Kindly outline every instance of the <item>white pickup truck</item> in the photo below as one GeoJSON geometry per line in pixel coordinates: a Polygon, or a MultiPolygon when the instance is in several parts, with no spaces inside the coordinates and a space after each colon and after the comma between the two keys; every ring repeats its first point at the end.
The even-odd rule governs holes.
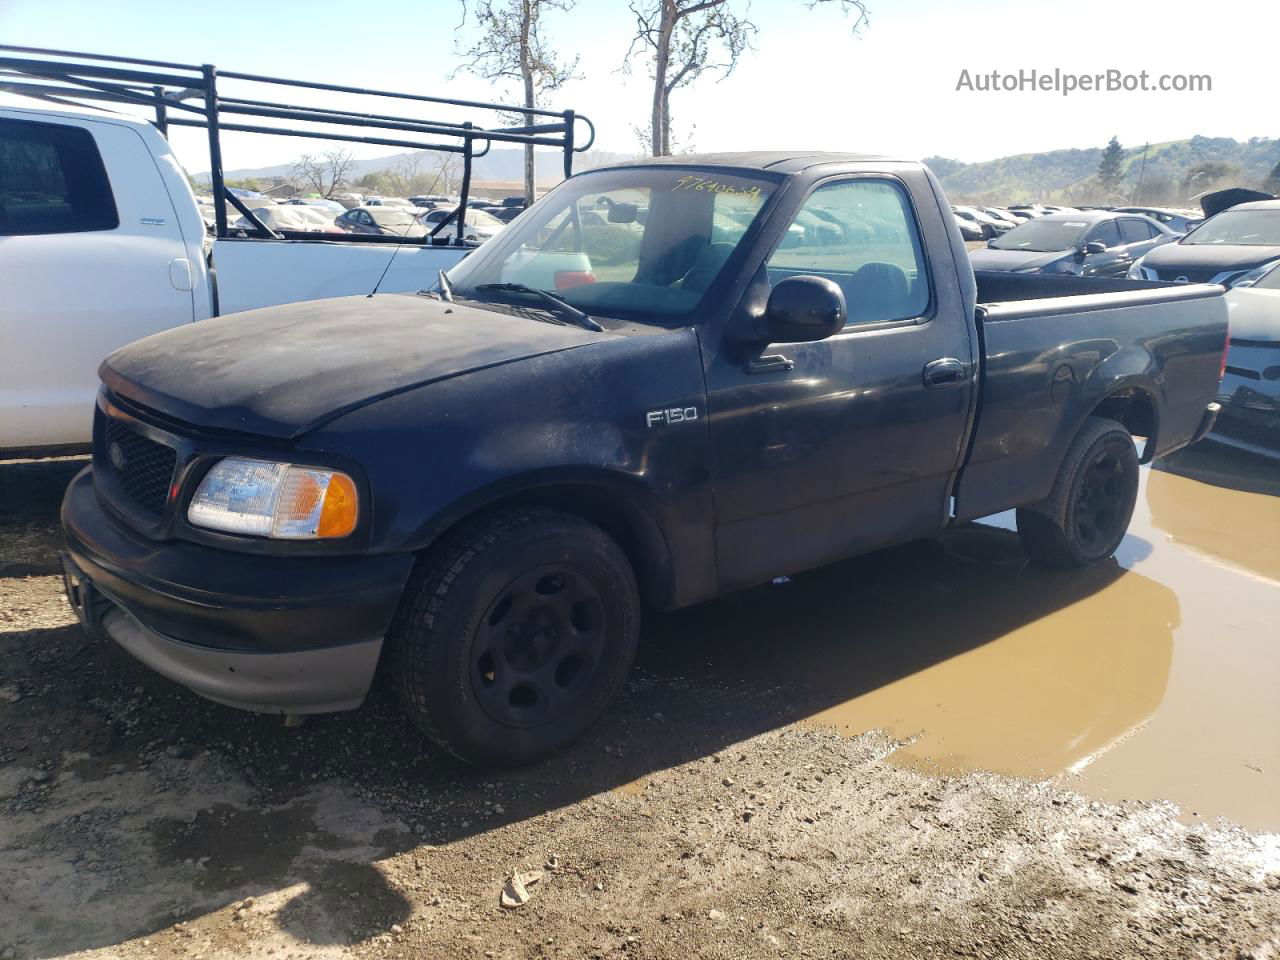
{"type": "Polygon", "coordinates": [[[214,67],[0,44],[0,93],[38,104],[35,108],[0,106],[0,459],[88,449],[100,361],[121,346],[158,331],[220,315],[280,304],[358,294],[414,291],[427,287],[474,248],[456,211],[466,208],[473,160],[487,154],[493,142],[558,149],[569,177],[573,155],[591,149],[595,135],[590,121],[571,110],[557,111],[218,70],[214,67]],[[440,152],[461,158],[460,204],[424,237],[311,234],[270,228],[227,188],[223,174],[221,136],[224,131],[440,152]],[[215,225],[207,230],[194,195],[166,137],[174,126],[206,130],[215,225]],[[425,103],[441,114],[427,119],[416,112],[425,103]],[[460,119],[460,108],[495,125],[460,119]],[[574,140],[579,123],[591,133],[586,140],[574,140]],[[405,112],[388,115],[387,100],[405,112]]]}
{"type": "MultiPolygon", "coordinates": [[[[112,351],[140,337],[212,316],[290,302],[370,292],[393,255],[394,245],[338,240],[261,239],[256,237],[209,238],[189,183],[165,139],[151,123],[125,117],[3,107],[0,120],[0,457],[75,451],[89,445],[99,362],[112,351]]],[[[466,247],[404,244],[380,286],[381,291],[413,291],[434,283],[438,271],[454,264],[469,251],[466,247]]]]}

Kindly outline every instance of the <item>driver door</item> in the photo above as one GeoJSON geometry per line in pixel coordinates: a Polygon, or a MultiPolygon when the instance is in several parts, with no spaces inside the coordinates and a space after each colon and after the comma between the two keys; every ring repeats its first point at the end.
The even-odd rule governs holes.
{"type": "MultiPolygon", "coordinates": [[[[945,520],[948,491],[960,459],[974,382],[973,349],[953,276],[930,277],[921,239],[921,227],[905,187],[894,177],[864,176],[824,181],[811,191],[764,265],[770,286],[790,276],[817,275],[830,279],[844,291],[848,320],[841,332],[815,343],[771,344],[749,361],[722,350],[707,371],[717,530],[717,560],[722,589],[734,589],[843,558],[887,543],[935,534],[945,520]]],[[[945,228],[935,212],[929,242],[947,243],[945,228]]]]}

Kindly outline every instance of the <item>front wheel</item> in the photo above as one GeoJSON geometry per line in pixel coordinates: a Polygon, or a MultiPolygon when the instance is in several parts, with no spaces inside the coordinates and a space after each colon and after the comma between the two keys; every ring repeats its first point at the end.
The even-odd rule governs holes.
{"type": "Polygon", "coordinates": [[[1127,531],[1136,502],[1138,487],[1138,461],[1133,437],[1123,425],[1107,418],[1090,417],[1067,450],[1050,496],[1037,505],[1017,510],[1017,530],[1024,548],[1033,561],[1046,566],[1064,568],[1088,566],[1112,556],[1127,531]]]}
{"type": "Polygon", "coordinates": [[[582,735],[622,688],[638,644],[640,605],[634,573],[621,549],[603,530],[574,515],[531,508],[494,513],[466,524],[423,559],[408,586],[389,637],[395,678],[405,710],[432,739],[459,758],[479,765],[511,766],[538,760],[582,735]]]}

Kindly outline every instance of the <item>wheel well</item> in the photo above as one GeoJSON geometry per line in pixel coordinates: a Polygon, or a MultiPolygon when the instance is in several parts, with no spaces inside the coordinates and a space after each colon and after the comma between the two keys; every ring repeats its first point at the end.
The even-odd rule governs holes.
{"type": "Polygon", "coordinates": [[[1122,424],[1136,437],[1145,438],[1141,462],[1149,462],[1154,454],[1158,421],[1156,406],[1148,393],[1140,388],[1134,387],[1114,392],[1099,402],[1092,411],[1090,415],[1114,420],[1122,424]]]}
{"type": "Polygon", "coordinates": [[[458,518],[440,537],[478,514],[524,506],[548,508],[575,515],[600,527],[616,541],[632,565],[643,601],[660,609],[668,606],[673,589],[666,541],[657,525],[643,509],[608,488],[587,484],[556,484],[519,491],[488,503],[479,511],[458,518]]]}

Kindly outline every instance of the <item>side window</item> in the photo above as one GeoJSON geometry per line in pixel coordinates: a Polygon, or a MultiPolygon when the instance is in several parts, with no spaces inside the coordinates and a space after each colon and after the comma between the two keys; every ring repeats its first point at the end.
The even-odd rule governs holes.
{"type": "Polygon", "coordinates": [[[1108,249],[1121,245],[1120,233],[1116,221],[1111,220],[1098,224],[1088,236],[1088,242],[1101,241],[1108,249]]]}
{"type": "Polygon", "coordinates": [[[15,120],[0,120],[0,235],[29,235],[108,230],[119,226],[119,220],[106,173],[91,134],[82,128],[15,120]]]}
{"type": "Polygon", "coordinates": [[[1147,242],[1153,235],[1149,225],[1143,221],[1132,219],[1124,219],[1120,221],[1122,242],[1127,244],[1147,242]]]}
{"type": "Polygon", "coordinates": [[[830,279],[843,289],[849,313],[848,325],[912,318],[925,313],[929,302],[929,287],[917,226],[903,188],[887,180],[860,179],[835,182],[819,187],[807,199],[766,266],[772,284],[795,275],[818,275],[830,279]]]}

